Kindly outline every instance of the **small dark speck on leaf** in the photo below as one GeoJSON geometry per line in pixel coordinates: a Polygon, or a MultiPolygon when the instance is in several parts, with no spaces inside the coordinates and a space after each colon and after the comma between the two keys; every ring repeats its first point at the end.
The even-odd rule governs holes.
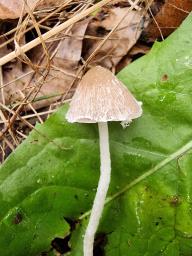
{"type": "Polygon", "coordinates": [[[161,79],[163,80],[161,81],[167,81],[168,79],[168,75],[166,74],[164,74],[161,79]]]}
{"type": "Polygon", "coordinates": [[[21,213],[18,212],[15,216],[13,220],[13,224],[17,224],[16,225],[22,222],[23,217],[21,213]]]}
{"type": "Polygon", "coordinates": [[[30,141],[31,144],[39,142],[38,141],[38,139],[33,139],[35,140],[30,141]]]}
{"type": "Polygon", "coordinates": [[[77,201],[78,199],[78,195],[75,194],[74,197],[77,201]]]}
{"type": "Polygon", "coordinates": [[[159,224],[159,222],[155,222],[155,225],[158,226],[159,224]]]}
{"type": "Polygon", "coordinates": [[[181,205],[181,201],[180,198],[176,195],[172,197],[171,197],[169,201],[169,202],[172,207],[177,207],[180,203],[181,205]]]}

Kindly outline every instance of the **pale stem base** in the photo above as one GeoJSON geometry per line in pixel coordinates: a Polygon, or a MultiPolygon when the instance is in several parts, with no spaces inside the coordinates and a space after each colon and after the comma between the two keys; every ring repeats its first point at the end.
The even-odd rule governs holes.
{"type": "Polygon", "coordinates": [[[91,213],[88,225],[85,233],[84,240],[84,256],[93,256],[94,237],[97,230],[104,206],[105,201],[110,181],[111,171],[111,163],[110,156],[109,143],[108,126],[107,122],[101,122],[103,123],[98,123],[99,132],[100,144],[100,160],[101,164],[100,171],[100,177],[98,186],[91,213]]]}

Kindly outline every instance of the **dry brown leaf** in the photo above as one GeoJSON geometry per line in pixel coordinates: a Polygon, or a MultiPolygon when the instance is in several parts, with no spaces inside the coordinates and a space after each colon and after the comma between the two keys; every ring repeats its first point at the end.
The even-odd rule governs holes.
{"type": "MultiPolygon", "coordinates": [[[[43,85],[39,91],[36,96],[36,100],[39,100],[32,104],[36,109],[47,106],[59,99],[61,95],[65,93],[69,88],[75,76],[79,63],[81,56],[82,47],[82,43],[87,26],[89,22],[89,18],[73,25],[67,37],[63,39],[58,43],[54,43],[54,47],[51,47],[50,56],[57,48],[57,52],[51,62],[50,71],[43,85]],[[42,97],[45,98],[42,101],[42,97]]],[[[22,94],[27,95],[30,87],[35,86],[35,80],[37,81],[41,74],[36,74],[30,83],[28,88],[25,88],[26,84],[30,81],[32,75],[17,79],[18,78],[33,70],[30,67],[17,61],[16,63],[12,63],[10,67],[13,70],[4,71],[4,84],[16,79],[17,81],[9,85],[5,86],[6,103],[9,104],[15,102],[21,101],[23,97],[22,94]]],[[[39,64],[39,72],[46,67],[46,58],[43,58],[40,64],[39,63],[42,53],[42,48],[37,47],[31,52],[33,64],[39,64]]]]}
{"type": "MultiPolygon", "coordinates": [[[[24,2],[23,0],[0,0],[0,19],[14,19],[18,18],[22,14],[22,10],[24,2]]],[[[27,0],[27,4],[31,7],[39,0],[27,0]]]]}
{"type": "MultiPolygon", "coordinates": [[[[97,64],[104,66],[109,69],[117,65],[118,63],[127,53],[133,46],[137,41],[141,33],[144,26],[148,23],[145,19],[142,12],[138,11],[130,11],[123,21],[121,23],[118,28],[102,47],[92,62],[92,63],[97,64]]],[[[111,9],[106,12],[102,12],[97,15],[88,27],[87,34],[93,37],[102,38],[110,32],[118,21],[123,17],[128,10],[128,7],[124,8],[117,7],[111,9]]],[[[88,39],[87,44],[89,49],[85,51],[85,59],[87,59],[94,51],[99,44],[100,40],[96,40],[88,39]]]]}
{"type": "MultiPolygon", "coordinates": [[[[22,10],[24,2],[23,0],[0,0],[0,19],[4,20],[7,19],[16,19],[20,17],[22,13],[22,10]]],[[[26,2],[30,8],[38,7],[36,8],[41,9],[43,9],[41,8],[60,6],[59,5],[63,4],[64,1],[62,0],[26,0],[26,2]]],[[[23,14],[27,13],[25,9],[23,14]]]]}
{"type": "MultiPolygon", "coordinates": [[[[160,10],[155,16],[156,23],[154,19],[149,26],[148,26],[144,32],[145,38],[146,36],[147,41],[154,41],[158,38],[161,38],[160,31],[158,30],[161,30],[163,36],[166,37],[176,29],[186,17],[188,14],[192,9],[192,1],[190,0],[166,0],[164,4],[162,6],[160,10]]],[[[160,3],[156,2],[153,8],[155,9],[158,4],[160,3]]]]}

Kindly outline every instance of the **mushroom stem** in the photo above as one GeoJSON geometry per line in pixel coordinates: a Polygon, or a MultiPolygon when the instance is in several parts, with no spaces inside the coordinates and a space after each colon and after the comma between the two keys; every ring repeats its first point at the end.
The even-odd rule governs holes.
{"type": "Polygon", "coordinates": [[[100,146],[100,163],[101,161],[100,170],[100,177],[98,185],[97,190],[92,209],[91,214],[84,238],[84,256],[93,256],[94,237],[97,230],[104,206],[105,201],[107,192],[109,187],[111,172],[111,163],[110,156],[109,143],[108,126],[107,122],[99,122],[98,125],[99,130],[100,146]]]}

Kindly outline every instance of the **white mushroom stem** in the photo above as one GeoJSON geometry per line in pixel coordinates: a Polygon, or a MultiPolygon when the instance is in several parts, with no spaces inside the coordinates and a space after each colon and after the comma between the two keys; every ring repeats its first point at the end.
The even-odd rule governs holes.
{"type": "Polygon", "coordinates": [[[100,169],[100,177],[98,186],[91,213],[88,225],[85,233],[84,240],[84,256],[93,256],[94,237],[97,230],[104,206],[105,201],[107,193],[109,187],[111,172],[111,163],[110,156],[109,143],[108,126],[107,122],[99,122],[98,125],[99,130],[100,146],[100,160],[101,164],[100,169]]]}

